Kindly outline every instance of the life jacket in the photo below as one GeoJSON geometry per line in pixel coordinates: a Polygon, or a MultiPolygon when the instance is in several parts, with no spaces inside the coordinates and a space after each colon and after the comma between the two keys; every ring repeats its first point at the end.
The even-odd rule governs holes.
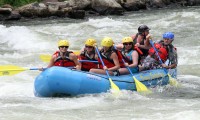
{"type": "MultiPolygon", "coordinates": [[[[105,53],[104,52],[103,48],[101,51],[100,49],[100,54],[104,63],[107,68],[110,68],[115,66],[114,61],[110,58],[112,53],[114,52],[112,49],[111,47],[110,50],[105,53]]],[[[103,69],[103,65],[102,64],[100,58],[98,58],[99,66],[100,69],[103,69]]]]}
{"type": "Polygon", "coordinates": [[[56,55],[56,59],[54,63],[54,66],[58,66],[67,67],[75,66],[75,63],[71,60],[69,58],[69,54],[74,52],[70,51],[68,51],[64,54],[64,58],[61,57],[60,52],[61,51],[57,51],[52,55],[56,55]]]}
{"type": "Polygon", "coordinates": [[[126,63],[127,62],[129,65],[132,64],[132,56],[133,50],[131,50],[127,53],[126,54],[124,50],[121,51],[122,56],[126,63]]]}
{"type": "Polygon", "coordinates": [[[121,54],[119,50],[118,50],[113,47],[112,46],[112,50],[117,54],[120,66],[120,68],[124,68],[125,66],[122,60],[123,57],[119,54],[121,54]]]}
{"type": "Polygon", "coordinates": [[[174,62],[177,62],[177,58],[176,61],[174,61],[174,56],[173,56],[175,52],[177,55],[177,51],[176,46],[175,48],[172,44],[166,45],[164,45],[164,41],[162,40],[158,43],[162,45],[162,47],[164,47],[168,52],[168,57],[169,61],[168,65],[173,64],[174,64],[174,62]]]}
{"type": "MultiPolygon", "coordinates": [[[[147,56],[148,54],[148,50],[146,49],[140,48],[140,50],[141,50],[143,54],[140,54],[140,57],[142,55],[143,56],[147,56]]],[[[134,39],[133,35],[132,37],[133,41],[133,45],[135,45],[137,43],[137,39],[139,34],[137,33],[134,39]]],[[[146,38],[146,36],[144,36],[144,37],[140,43],[140,45],[144,45],[144,42],[146,38]]]]}
{"type": "MultiPolygon", "coordinates": [[[[87,62],[82,62],[81,70],[85,71],[89,71],[91,68],[97,68],[98,66],[98,64],[97,63],[87,62]]],[[[96,61],[95,56],[94,54],[94,57],[92,58],[91,59],[85,50],[81,52],[80,56],[80,60],[87,60],[96,61]]],[[[95,54],[95,52],[93,53],[95,54]]]]}
{"type": "MultiPolygon", "coordinates": [[[[154,45],[157,50],[158,54],[163,62],[165,62],[166,61],[168,57],[168,53],[166,48],[160,44],[159,43],[155,43],[154,45]]],[[[149,52],[149,55],[156,59],[158,62],[159,58],[157,56],[155,51],[153,47],[151,47],[148,52],[149,52]]]]}

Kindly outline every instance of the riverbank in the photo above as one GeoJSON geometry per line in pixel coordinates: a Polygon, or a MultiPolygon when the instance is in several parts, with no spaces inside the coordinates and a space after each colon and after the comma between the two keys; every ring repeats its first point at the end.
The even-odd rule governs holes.
{"type": "Polygon", "coordinates": [[[0,21],[18,20],[22,19],[47,18],[62,18],[67,17],[77,19],[83,19],[88,16],[110,15],[123,15],[125,11],[129,11],[133,12],[141,10],[149,10],[167,8],[178,8],[188,6],[196,6],[200,5],[200,1],[196,0],[143,0],[67,0],[63,2],[59,2],[58,0],[44,0],[41,2],[36,2],[16,8],[14,8],[10,5],[3,5],[0,9],[0,21]]]}

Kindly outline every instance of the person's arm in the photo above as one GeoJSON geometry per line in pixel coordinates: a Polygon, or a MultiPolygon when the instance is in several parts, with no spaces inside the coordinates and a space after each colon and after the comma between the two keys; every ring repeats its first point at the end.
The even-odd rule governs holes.
{"type": "Polygon", "coordinates": [[[168,66],[166,64],[162,64],[162,68],[163,67],[167,69],[172,69],[177,67],[177,64],[172,64],[168,66]]]}
{"type": "Polygon", "coordinates": [[[172,60],[170,62],[172,63],[170,65],[162,64],[162,67],[169,69],[173,69],[177,67],[178,61],[177,57],[178,59],[176,50],[173,50],[173,52],[174,52],[172,56],[173,56],[172,60]]]}
{"type": "MultiPolygon", "coordinates": [[[[56,56],[54,55],[52,55],[52,56],[49,63],[47,67],[48,68],[52,67],[54,65],[54,61],[56,56]]],[[[38,71],[44,71],[44,68],[42,67],[38,69],[40,70],[38,71]]]]}
{"type": "Polygon", "coordinates": [[[137,42],[135,46],[139,47],[140,48],[147,49],[147,50],[151,48],[150,41],[149,41],[151,37],[151,35],[149,33],[146,37],[146,39],[144,41],[144,45],[140,45],[140,43],[143,38],[140,37],[142,36],[138,36],[137,42]],[[140,39],[139,40],[139,38],[140,38],[140,39]]]}
{"type": "Polygon", "coordinates": [[[74,53],[70,53],[70,55],[69,55],[71,60],[74,61],[75,65],[76,65],[76,69],[79,70],[81,69],[81,66],[79,62],[78,63],[78,58],[77,57],[74,53]]]}
{"type": "Polygon", "coordinates": [[[48,68],[52,67],[54,64],[54,60],[55,62],[56,55],[52,55],[52,56],[49,63],[47,67],[48,68]]]}
{"type": "Polygon", "coordinates": [[[113,52],[114,53],[112,53],[110,58],[114,60],[113,61],[115,65],[115,66],[107,69],[110,71],[114,71],[119,69],[120,67],[120,66],[117,54],[113,52]]]}
{"type": "Polygon", "coordinates": [[[146,37],[146,41],[145,39],[144,44],[146,49],[150,49],[151,47],[150,41],[152,38],[152,37],[149,33],[146,37]]]}
{"type": "MultiPolygon", "coordinates": [[[[81,55],[81,54],[84,50],[83,48],[80,52],[79,56],[78,54],[78,59],[81,60],[82,60],[81,55]]],[[[82,63],[80,62],[79,61],[80,69],[82,67],[82,63]]]]}
{"type": "Polygon", "coordinates": [[[138,65],[138,60],[139,56],[138,52],[134,51],[132,53],[132,64],[131,64],[127,67],[137,67],[138,65]]]}

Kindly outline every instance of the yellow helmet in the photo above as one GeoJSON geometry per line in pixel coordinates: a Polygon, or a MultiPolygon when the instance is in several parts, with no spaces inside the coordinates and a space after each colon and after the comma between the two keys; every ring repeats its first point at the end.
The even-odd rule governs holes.
{"type": "Polygon", "coordinates": [[[94,46],[96,42],[96,40],[92,38],[90,38],[86,40],[85,45],[90,46],[94,46]]]}
{"type": "Polygon", "coordinates": [[[113,42],[112,38],[108,37],[106,37],[101,41],[101,45],[106,47],[110,47],[113,46],[114,42],[113,42]]]}
{"type": "Polygon", "coordinates": [[[58,43],[58,47],[63,46],[69,46],[69,42],[66,40],[59,40],[58,43]]]}
{"type": "Polygon", "coordinates": [[[125,37],[122,39],[122,43],[124,43],[133,42],[133,41],[132,37],[125,37]]]}

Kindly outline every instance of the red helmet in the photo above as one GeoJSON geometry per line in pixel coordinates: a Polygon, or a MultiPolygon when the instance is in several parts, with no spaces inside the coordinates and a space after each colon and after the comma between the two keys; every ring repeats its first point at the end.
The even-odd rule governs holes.
{"type": "MultiPolygon", "coordinates": [[[[168,53],[166,49],[159,44],[157,43],[155,44],[154,45],[157,50],[158,50],[158,54],[160,57],[162,61],[166,61],[167,59],[168,53]]],[[[153,47],[151,47],[148,52],[149,52],[149,55],[154,56],[155,56],[155,59],[158,60],[158,58],[155,54],[155,52],[153,47]]]]}

